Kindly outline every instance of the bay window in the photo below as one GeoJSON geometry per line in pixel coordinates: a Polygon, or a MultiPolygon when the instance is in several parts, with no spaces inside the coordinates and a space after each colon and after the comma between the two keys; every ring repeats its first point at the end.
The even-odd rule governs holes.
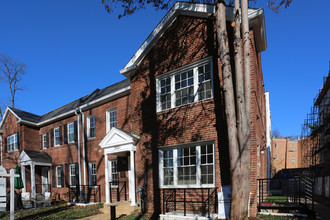
{"type": "Polygon", "coordinates": [[[165,188],[196,187],[213,187],[215,183],[214,160],[214,143],[207,141],[205,142],[188,144],[166,147],[162,147],[159,151],[160,164],[159,169],[159,175],[160,183],[161,187],[165,188]]]}
{"type": "Polygon", "coordinates": [[[157,111],[162,111],[168,109],[177,107],[199,101],[205,100],[213,97],[212,78],[212,61],[211,57],[204,59],[182,67],[168,73],[163,74],[157,77],[156,81],[157,93],[157,111]]]}

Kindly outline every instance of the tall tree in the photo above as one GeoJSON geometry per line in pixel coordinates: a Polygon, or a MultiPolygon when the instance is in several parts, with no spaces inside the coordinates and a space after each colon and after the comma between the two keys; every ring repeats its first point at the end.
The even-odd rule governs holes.
{"type": "MultiPolygon", "coordinates": [[[[23,88],[21,84],[22,79],[26,72],[25,71],[25,64],[17,62],[17,61],[6,55],[1,54],[0,57],[0,81],[4,82],[8,87],[10,93],[9,100],[12,107],[15,107],[15,98],[18,91],[23,90],[23,88]]],[[[0,107],[0,118],[2,118],[3,113],[4,109],[1,105],[0,107]]]]}
{"type": "MultiPolygon", "coordinates": [[[[215,15],[216,31],[219,48],[222,74],[223,76],[223,83],[222,87],[224,92],[225,106],[225,112],[228,129],[228,134],[230,157],[230,166],[232,185],[232,193],[230,219],[248,219],[248,214],[250,187],[250,148],[251,143],[250,139],[251,129],[251,85],[250,78],[251,74],[250,61],[250,45],[248,15],[248,0],[196,0],[198,1],[191,0],[191,2],[214,3],[216,8],[215,15]],[[229,44],[226,23],[226,6],[235,4],[234,40],[234,48],[235,52],[234,59],[235,72],[232,71],[231,64],[232,64],[229,51],[229,44]],[[243,43],[243,64],[242,61],[242,49],[241,40],[243,43]],[[235,77],[235,89],[233,80],[235,77]]],[[[102,0],[102,3],[108,13],[112,12],[116,4],[120,4],[124,11],[118,15],[120,17],[133,14],[136,10],[143,9],[148,3],[158,9],[166,9],[174,3],[170,0],[141,0],[137,1],[131,0],[102,0]]],[[[268,4],[275,12],[282,6],[288,7],[293,0],[269,0],[268,4]]]]}

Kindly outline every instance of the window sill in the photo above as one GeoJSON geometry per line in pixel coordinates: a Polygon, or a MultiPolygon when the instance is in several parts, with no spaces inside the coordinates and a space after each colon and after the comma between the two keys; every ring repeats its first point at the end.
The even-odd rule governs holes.
{"type": "Polygon", "coordinates": [[[87,137],[88,140],[96,139],[96,137],[87,137]]]}
{"type": "Polygon", "coordinates": [[[183,105],[177,106],[162,110],[157,110],[157,113],[161,113],[174,109],[189,106],[187,105],[191,105],[198,104],[198,103],[210,100],[211,100],[215,97],[212,96],[212,97],[206,99],[195,101],[191,103],[188,103],[183,105]]]}
{"type": "Polygon", "coordinates": [[[207,188],[214,188],[216,187],[215,184],[210,184],[206,185],[207,184],[203,185],[179,185],[173,186],[175,185],[171,186],[160,186],[161,189],[188,189],[186,188],[192,189],[207,188]]]}

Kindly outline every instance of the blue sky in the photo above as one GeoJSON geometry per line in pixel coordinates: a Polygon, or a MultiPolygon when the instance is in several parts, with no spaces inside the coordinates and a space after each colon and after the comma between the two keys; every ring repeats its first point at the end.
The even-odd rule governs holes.
{"type": "MultiPolygon", "coordinates": [[[[118,20],[116,13],[110,15],[106,13],[100,1],[82,0],[59,0],[55,1],[29,0],[21,0],[11,1],[0,0],[0,52],[26,64],[27,73],[23,82],[26,91],[17,94],[16,107],[37,114],[41,115],[83,96],[98,88],[102,88],[125,79],[118,71],[122,69],[166,13],[166,11],[155,11],[151,7],[118,20]]],[[[313,99],[322,85],[323,79],[329,73],[330,47],[330,1],[315,0],[313,5],[308,0],[295,0],[288,9],[281,9],[277,15],[268,9],[265,0],[256,5],[265,8],[266,28],[268,48],[261,56],[266,91],[270,92],[272,123],[272,128],[280,131],[281,135],[299,135],[301,131],[301,126],[313,103],[313,99]]],[[[4,84],[0,84],[0,102],[7,102],[7,91],[4,84]]]]}

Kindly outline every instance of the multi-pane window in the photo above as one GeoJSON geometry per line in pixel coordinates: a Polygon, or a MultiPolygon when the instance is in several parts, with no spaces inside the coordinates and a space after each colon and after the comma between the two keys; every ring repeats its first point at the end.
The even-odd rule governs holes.
{"type": "Polygon", "coordinates": [[[196,147],[194,146],[195,147],[179,148],[178,151],[178,161],[177,159],[178,167],[178,184],[181,185],[192,185],[196,184],[196,147]]]}
{"type": "Polygon", "coordinates": [[[201,148],[201,183],[204,184],[212,184],[214,183],[213,176],[213,171],[214,167],[213,162],[214,157],[213,152],[213,145],[202,145],[201,148]]]}
{"type": "Polygon", "coordinates": [[[175,106],[179,106],[194,102],[194,89],[193,85],[194,81],[193,71],[192,69],[185,72],[178,74],[176,74],[174,78],[175,78],[175,95],[176,99],[175,106]]]}
{"type": "Polygon", "coordinates": [[[199,81],[198,96],[199,100],[202,100],[207,99],[212,97],[212,92],[211,73],[211,68],[209,62],[208,64],[198,67],[198,83],[199,81]]]}
{"type": "Polygon", "coordinates": [[[7,138],[7,146],[8,152],[12,152],[16,150],[18,150],[18,138],[17,133],[12,135],[8,137],[7,138]]]}
{"type": "Polygon", "coordinates": [[[278,159],[277,155],[274,155],[274,158],[272,159],[277,160],[278,159]]]}
{"type": "Polygon", "coordinates": [[[214,147],[212,143],[205,142],[208,144],[196,145],[192,144],[189,146],[160,150],[160,181],[162,187],[185,187],[190,186],[194,187],[199,186],[214,186],[214,147]]]}
{"type": "Polygon", "coordinates": [[[62,187],[61,182],[62,184],[62,170],[61,166],[56,166],[56,173],[57,187],[62,187]]]}
{"type": "Polygon", "coordinates": [[[292,156],[292,162],[294,165],[295,161],[295,156],[292,156]]]}
{"type": "Polygon", "coordinates": [[[88,126],[87,124],[88,128],[88,138],[94,138],[95,136],[95,116],[93,115],[89,117],[88,120],[88,126]]]}
{"type": "Polygon", "coordinates": [[[42,136],[43,140],[43,149],[45,149],[49,148],[49,143],[48,139],[49,141],[48,134],[45,134],[42,136]]]}
{"type": "Polygon", "coordinates": [[[292,145],[292,151],[295,151],[295,145],[292,145]]]}
{"type": "Polygon", "coordinates": [[[172,78],[168,77],[163,79],[160,81],[161,92],[160,96],[161,102],[161,109],[163,110],[171,108],[171,79],[172,78]]]}
{"type": "Polygon", "coordinates": [[[61,140],[60,127],[58,127],[54,129],[54,135],[55,139],[54,137],[55,145],[55,146],[59,146],[61,142],[61,140]]]}
{"type": "Polygon", "coordinates": [[[90,184],[92,186],[96,186],[97,184],[97,174],[96,163],[95,161],[93,162],[89,162],[89,166],[90,184]]]}
{"type": "Polygon", "coordinates": [[[74,141],[74,123],[70,123],[69,125],[68,123],[68,130],[67,128],[68,132],[68,141],[69,143],[73,143],[74,141]]]}
{"type": "Polygon", "coordinates": [[[164,151],[163,171],[164,175],[164,185],[173,185],[173,151],[171,148],[170,150],[168,150],[164,151]]]}
{"type": "Polygon", "coordinates": [[[110,163],[110,178],[111,186],[118,186],[118,173],[117,160],[111,160],[109,161],[110,163]]]}
{"type": "Polygon", "coordinates": [[[112,129],[110,128],[117,127],[117,113],[116,108],[112,108],[112,109],[107,110],[107,132],[108,132],[112,129]]]}
{"type": "Polygon", "coordinates": [[[72,186],[76,186],[77,182],[76,181],[76,168],[75,164],[71,164],[70,167],[70,185],[72,186]]]}
{"type": "Polygon", "coordinates": [[[207,99],[213,97],[212,78],[212,61],[210,57],[205,59],[201,60],[165,74],[158,76],[156,80],[157,90],[157,111],[160,111],[180,106],[207,99]]]}

